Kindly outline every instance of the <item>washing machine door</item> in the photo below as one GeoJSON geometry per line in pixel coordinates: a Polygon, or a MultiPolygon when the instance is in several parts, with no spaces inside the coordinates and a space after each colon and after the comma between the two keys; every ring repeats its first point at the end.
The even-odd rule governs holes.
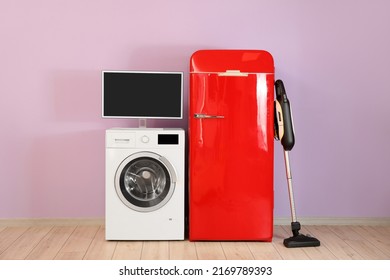
{"type": "Polygon", "coordinates": [[[116,191],[121,201],[128,207],[136,211],[145,212],[155,211],[165,205],[173,195],[176,182],[176,174],[174,168],[167,159],[155,153],[149,152],[142,152],[133,154],[125,159],[118,168],[115,177],[115,185],[116,191]]]}

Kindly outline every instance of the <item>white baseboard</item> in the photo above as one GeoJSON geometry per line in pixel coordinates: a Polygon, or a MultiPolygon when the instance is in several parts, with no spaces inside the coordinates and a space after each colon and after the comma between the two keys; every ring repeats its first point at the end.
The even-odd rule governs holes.
{"type": "MultiPolygon", "coordinates": [[[[39,219],[0,219],[0,227],[21,226],[66,226],[89,225],[105,225],[105,218],[52,218],[48,219],[44,218],[39,219]]],[[[298,219],[302,226],[307,225],[344,225],[385,226],[390,226],[390,217],[369,218],[365,217],[303,217],[298,219]]],[[[290,225],[291,221],[291,218],[280,218],[274,218],[274,225],[290,225]]]]}
{"type": "MultiPolygon", "coordinates": [[[[349,225],[378,226],[390,226],[390,217],[302,217],[297,220],[303,225],[349,225]]],[[[287,218],[274,218],[274,225],[291,225],[291,218],[289,217],[287,218]]]]}

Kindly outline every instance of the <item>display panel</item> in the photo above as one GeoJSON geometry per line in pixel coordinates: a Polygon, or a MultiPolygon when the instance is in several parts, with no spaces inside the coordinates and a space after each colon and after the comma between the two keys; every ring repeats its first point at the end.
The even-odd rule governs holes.
{"type": "Polygon", "coordinates": [[[162,72],[140,71],[102,71],[102,116],[106,118],[151,118],[178,119],[182,119],[183,103],[183,72],[162,72]]]}
{"type": "Polygon", "coordinates": [[[158,137],[158,144],[161,145],[179,145],[179,135],[177,134],[159,134],[158,137]]]}

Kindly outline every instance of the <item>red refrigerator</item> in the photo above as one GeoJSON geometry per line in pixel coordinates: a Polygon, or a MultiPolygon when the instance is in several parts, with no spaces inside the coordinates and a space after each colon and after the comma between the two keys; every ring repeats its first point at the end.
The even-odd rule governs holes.
{"type": "Polygon", "coordinates": [[[273,209],[274,205],[273,188],[274,128],[274,65],[272,56],[267,51],[253,50],[202,50],[194,53],[191,58],[190,65],[189,133],[189,240],[252,240],[271,241],[273,233],[273,209]]]}

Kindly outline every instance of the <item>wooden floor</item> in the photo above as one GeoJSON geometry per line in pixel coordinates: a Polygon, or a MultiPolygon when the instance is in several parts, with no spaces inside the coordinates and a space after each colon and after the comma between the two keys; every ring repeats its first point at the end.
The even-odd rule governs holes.
{"type": "Polygon", "coordinates": [[[212,260],[217,259],[230,259],[234,260],[247,259],[292,259],[299,260],[312,259],[316,260],[329,259],[357,259],[372,260],[377,259],[390,260],[390,226],[304,226],[300,233],[309,234],[318,238],[321,242],[321,246],[313,248],[300,248],[288,249],[283,246],[283,239],[290,236],[290,230],[288,226],[275,226],[273,243],[257,242],[202,242],[176,241],[104,241],[104,226],[38,226],[0,227],[0,259],[26,259],[33,260],[74,259],[78,260],[87,259],[97,260],[102,259],[127,259],[131,260],[150,259],[176,260],[181,259],[189,260],[196,259],[212,260]]]}

